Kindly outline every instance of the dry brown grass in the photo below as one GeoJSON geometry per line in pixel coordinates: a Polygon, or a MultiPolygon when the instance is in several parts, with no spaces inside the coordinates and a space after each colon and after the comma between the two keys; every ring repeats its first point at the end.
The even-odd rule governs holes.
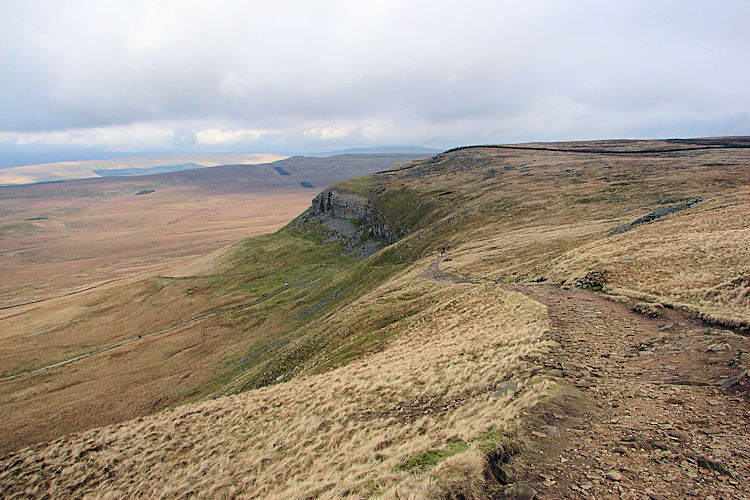
{"type": "Polygon", "coordinates": [[[637,298],[647,298],[650,302],[667,304],[691,311],[709,321],[713,321],[736,327],[750,326],[750,200],[750,189],[744,188],[727,196],[716,196],[691,210],[675,214],[657,223],[642,226],[626,233],[591,243],[563,256],[555,263],[551,276],[565,279],[584,274],[590,269],[607,269],[608,292],[637,298]]]}
{"type": "MultiPolygon", "coordinates": [[[[51,229],[26,235],[0,234],[1,292],[3,305],[52,296],[43,302],[0,310],[0,378],[60,362],[127,339],[169,328],[236,302],[237,296],[213,296],[204,279],[172,280],[156,277],[162,274],[181,276],[221,272],[218,266],[228,250],[221,249],[240,238],[277,229],[309,204],[310,190],[261,194],[209,194],[169,187],[143,197],[130,194],[102,200],[85,196],[49,199],[0,200],[5,220],[16,220],[43,215],[53,218],[26,222],[34,227],[51,229]],[[91,290],[63,297],[54,296],[95,284],[104,284],[91,290]],[[219,249],[196,261],[194,256],[219,249]]],[[[0,451],[5,451],[80,430],[133,418],[185,401],[191,391],[215,374],[236,343],[237,329],[224,315],[171,331],[159,337],[124,346],[63,368],[0,383],[0,398],[5,414],[0,424],[0,451]]]]}
{"type": "MultiPolygon", "coordinates": [[[[246,496],[281,498],[365,496],[424,498],[450,491],[472,498],[482,492],[485,445],[513,427],[514,419],[550,389],[545,382],[528,377],[523,358],[545,348],[540,340],[547,323],[542,306],[501,288],[503,283],[553,278],[572,285],[593,270],[605,275],[604,292],[644,302],[642,310],[658,312],[658,303],[678,307],[709,320],[742,327],[750,320],[748,250],[750,154],[742,150],[622,156],[475,149],[456,152],[403,171],[375,176],[381,190],[412,190],[431,206],[428,220],[386,251],[385,265],[406,269],[339,306],[328,307],[294,332],[290,342],[275,353],[291,381],[212,401],[178,408],[133,422],[75,434],[64,439],[21,450],[2,459],[0,480],[9,485],[18,476],[14,492],[65,494],[74,484],[77,493],[95,496],[246,496]],[[609,232],[663,206],[700,195],[705,202],[614,237],[609,232]],[[426,256],[442,246],[449,247],[442,271],[466,278],[469,283],[448,286],[418,278],[430,263],[426,256]],[[508,377],[524,382],[518,392],[495,401],[488,397],[508,377]],[[377,341],[359,344],[362,334],[377,341]],[[423,457],[430,465],[421,470],[417,465],[423,457]]],[[[143,388],[151,402],[155,394],[172,394],[191,387],[180,376],[209,377],[200,367],[221,365],[246,344],[226,342],[244,326],[236,318],[206,323],[223,343],[221,349],[191,348],[175,334],[145,350],[124,350],[144,373],[121,393],[131,405],[143,388]],[[186,363],[200,364],[193,376],[186,363]]],[[[65,303],[34,321],[37,328],[50,329],[56,321],[103,321],[127,310],[127,325],[148,319],[174,324],[187,309],[206,310],[239,297],[191,291],[192,283],[172,280],[166,292],[136,287],[121,299],[104,294],[87,304],[65,303]],[[154,302],[135,311],[123,307],[143,296],[154,302]]],[[[256,371],[277,366],[256,365],[216,389],[228,393],[265,382],[256,371]]],[[[31,412],[40,383],[12,387],[12,408],[31,412]]],[[[247,331],[269,342],[281,331],[284,315],[247,331]]],[[[188,275],[226,264],[220,254],[183,273],[188,275]]],[[[101,357],[80,372],[102,378],[108,365],[101,357]]],[[[290,316],[307,304],[277,301],[267,311],[288,310],[290,316]]],[[[65,379],[81,385],[81,394],[95,393],[94,380],[65,379]]],[[[122,368],[117,372],[121,385],[136,373],[122,368]]],[[[327,294],[340,285],[332,268],[327,294]]],[[[57,339],[67,342],[75,326],[57,339]]]]}
{"type": "Polygon", "coordinates": [[[547,323],[544,307],[520,295],[492,285],[444,285],[416,278],[428,262],[419,262],[412,270],[374,292],[384,299],[406,293],[428,294],[431,305],[397,325],[404,331],[383,350],[326,374],[295,378],[289,382],[209,402],[184,406],[124,424],[78,433],[54,442],[21,450],[4,458],[0,467],[0,485],[8,496],[28,494],[55,497],[64,495],[178,497],[194,495],[208,497],[237,495],[270,498],[340,498],[347,495],[413,498],[434,496],[440,491],[461,489],[470,498],[482,492],[485,465],[482,447],[497,441],[497,433],[513,429],[513,419],[547,392],[547,382],[526,376],[523,358],[539,350],[547,323]],[[404,468],[405,461],[457,441],[467,445],[457,454],[424,470],[404,468]],[[489,398],[501,382],[511,378],[519,381],[519,389],[496,399],[489,398]]]}
{"type": "MultiPolygon", "coordinates": [[[[608,272],[605,292],[675,306],[707,320],[735,327],[750,327],[750,187],[750,153],[746,150],[721,150],[620,157],[475,149],[455,153],[445,160],[445,166],[409,185],[425,193],[451,190],[440,200],[456,204],[445,210],[440,229],[450,250],[445,270],[476,280],[521,281],[548,278],[573,284],[591,270],[608,272]],[[607,236],[613,230],[663,206],[667,206],[692,197],[706,198],[702,203],[615,236],[607,236]],[[490,171],[500,172],[488,177],[490,171]]],[[[644,147],[665,146],[655,140],[644,147]]],[[[405,183],[413,171],[400,177],[405,183]]]]}
{"type": "Polygon", "coordinates": [[[134,196],[130,193],[106,199],[79,197],[48,199],[0,199],[0,265],[3,269],[3,279],[0,283],[0,305],[4,306],[52,297],[108,281],[171,268],[225,246],[245,237],[274,231],[293,218],[308,205],[313,193],[303,189],[263,194],[220,194],[198,193],[188,188],[170,187],[144,196],[134,196]],[[49,217],[41,220],[23,220],[35,217],[49,217]]]}

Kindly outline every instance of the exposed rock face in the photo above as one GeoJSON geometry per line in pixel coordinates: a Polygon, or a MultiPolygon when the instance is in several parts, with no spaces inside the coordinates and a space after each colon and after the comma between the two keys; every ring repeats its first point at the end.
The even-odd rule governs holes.
{"type": "Polygon", "coordinates": [[[323,191],[314,198],[306,216],[317,218],[323,225],[336,234],[335,238],[343,240],[350,252],[355,253],[362,259],[374,253],[385,244],[391,244],[399,239],[396,233],[380,220],[383,219],[368,198],[334,189],[323,191]]]}
{"type": "Polygon", "coordinates": [[[334,218],[351,219],[361,219],[366,218],[368,210],[368,199],[357,195],[336,190],[328,190],[321,193],[313,199],[311,207],[309,211],[311,215],[327,215],[334,218]]]}

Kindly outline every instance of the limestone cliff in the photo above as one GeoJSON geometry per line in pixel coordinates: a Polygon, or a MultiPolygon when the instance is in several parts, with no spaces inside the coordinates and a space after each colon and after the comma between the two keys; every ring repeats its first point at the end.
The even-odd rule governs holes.
{"type": "Polygon", "coordinates": [[[384,245],[390,244],[398,241],[399,237],[387,224],[383,223],[383,217],[369,200],[362,196],[337,189],[327,189],[314,198],[304,220],[317,219],[332,232],[331,239],[338,239],[345,243],[349,251],[363,258],[373,254],[384,245]]]}

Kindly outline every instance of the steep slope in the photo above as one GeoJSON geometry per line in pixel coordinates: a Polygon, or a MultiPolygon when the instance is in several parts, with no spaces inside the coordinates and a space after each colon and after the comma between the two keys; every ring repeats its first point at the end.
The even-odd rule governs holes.
{"type": "MultiPolygon", "coordinates": [[[[489,147],[464,148],[334,186],[319,194],[308,211],[277,233],[240,242],[202,274],[179,273],[158,280],[164,301],[181,289],[207,312],[218,312],[203,324],[227,331],[224,348],[212,351],[213,367],[186,394],[195,399],[247,392],[184,406],[132,422],[86,432],[14,452],[0,461],[0,483],[11,493],[97,495],[115,491],[126,496],[250,495],[276,498],[364,496],[486,496],[511,480],[505,463],[514,452],[527,461],[538,444],[527,432],[541,401],[569,401],[598,412],[581,391],[596,390],[596,371],[575,388],[564,379],[573,352],[539,300],[549,300],[517,285],[551,279],[566,288],[577,286],[601,292],[646,314],[686,314],[730,328],[745,329],[750,325],[748,294],[750,223],[750,151],[738,140],[691,144],[656,141],[601,141],[594,143],[535,145],[536,149],[489,147]],[[436,250],[446,247],[447,257],[435,263],[436,250]]],[[[722,360],[716,377],[747,368],[746,341],[729,341],[725,350],[741,353],[737,361],[722,360]]],[[[169,355],[177,371],[202,358],[189,349],[169,355]]],[[[582,342],[601,342],[585,326],[574,331],[582,342]]],[[[612,325],[619,329],[630,320],[614,307],[612,325]]],[[[131,351],[159,349],[160,337],[131,351]]],[[[700,336],[684,333],[683,343],[704,342],[700,336]]],[[[620,491],[606,484],[601,494],[620,491]]],[[[693,320],[674,316],[694,329],[693,320]]],[[[720,491],[705,484],[702,493],[720,491]]],[[[740,456],[731,467],[745,467],[740,456]]]]}
{"type": "Polygon", "coordinates": [[[390,326],[393,341],[381,351],[337,369],[206,403],[188,405],[130,423],[82,433],[9,455],[1,465],[0,481],[6,494],[101,496],[111,491],[124,496],[170,497],[196,494],[206,497],[242,495],[270,498],[368,496],[414,490],[426,492],[439,490],[429,469],[451,455],[462,455],[440,471],[455,474],[455,483],[462,484],[464,469],[481,471],[484,452],[496,449],[508,422],[546,393],[546,384],[527,373],[520,359],[536,350],[545,325],[542,308],[522,296],[487,286],[465,285],[457,289],[418,279],[414,271],[371,292],[367,303],[396,303],[404,297],[419,295],[430,305],[390,326]],[[27,465],[26,460],[41,459],[38,466],[27,465]]]}
{"type": "Polygon", "coordinates": [[[256,165],[227,165],[159,175],[144,175],[122,178],[102,178],[19,186],[0,186],[0,265],[4,270],[4,279],[0,281],[0,308],[61,295],[105,282],[175,265],[181,258],[199,256],[253,234],[275,231],[299,213],[319,190],[335,182],[389,168],[393,163],[416,159],[416,154],[386,154],[349,154],[323,158],[295,157],[272,163],[256,165]]]}

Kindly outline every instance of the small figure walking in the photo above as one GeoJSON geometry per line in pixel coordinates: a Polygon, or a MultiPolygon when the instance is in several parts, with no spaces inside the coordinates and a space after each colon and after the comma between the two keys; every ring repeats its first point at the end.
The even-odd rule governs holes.
{"type": "Polygon", "coordinates": [[[444,257],[445,253],[445,247],[442,247],[439,255],[441,258],[444,257]]]}

